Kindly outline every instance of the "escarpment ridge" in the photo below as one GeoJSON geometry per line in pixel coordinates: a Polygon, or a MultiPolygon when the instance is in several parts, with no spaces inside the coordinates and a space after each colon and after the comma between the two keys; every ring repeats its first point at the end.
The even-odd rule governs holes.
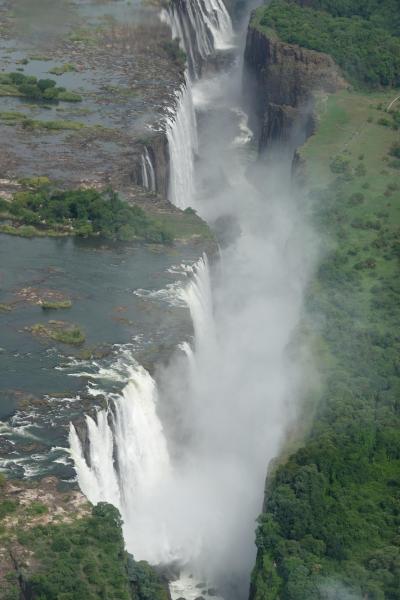
{"type": "Polygon", "coordinates": [[[247,97],[250,108],[254,110],[253,127],[256,133],[260,152],[277,145],[287,145],[298,146],[314,130],[313,104],[314,100],[314,93],[320,90],[334,92],[346,85],[338,67],[330,56],[280,41],[274,31],[266,32],[259,27],[257,20],[257,12],[253,12],[248,29],[245,51],[244,93],[247,97]]]}

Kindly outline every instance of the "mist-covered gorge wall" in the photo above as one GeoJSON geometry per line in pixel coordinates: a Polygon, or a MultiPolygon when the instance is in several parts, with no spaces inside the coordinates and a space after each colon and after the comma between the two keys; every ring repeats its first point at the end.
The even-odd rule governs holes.
{"type": "Polygon", "coordinates": [[[309,50],[282,42],[274,35],[263,30],[257,21],[256,13],[253,13],[247,33],[244,61],[244,92],[252,119],[252,125],[257,137],[260,152],[278,144],[283,145],[291,143],[294,148],[302,143],[306,136],[310,135],[314,129],[313,114],[313,94],[318,90],[334,91],[345,84],[332,58],[325,54],[309,50]]]}

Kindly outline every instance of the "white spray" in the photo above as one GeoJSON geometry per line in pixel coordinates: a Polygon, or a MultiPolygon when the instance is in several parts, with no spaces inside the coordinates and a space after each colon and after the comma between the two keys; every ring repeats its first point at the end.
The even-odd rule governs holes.
{"type": "Polygon", "coordinates": [[[152,192],[156,192],[156,184],[155,169],[148,150],[146,146],[141,157],[142,182],[142,186],[147,190],[152,192]]]}
{"type": "Polygon", "coordinates": [[[175,112],[166,121],[166,131],[168,143],[170,159],[169,200],[177,207],[183,209],[192,205],[195,195],[194,172],[194,158],[197,147],[197,127],[192,95],[191,85],[188,77],[186,77],[185,83],[181,88],[177,95],[175,112]]]}
{"type": "Polygon", "coordinates": [[[192,87],[191,82],[199,76],[200,63],[212,54],[215,50],[231,47],[233,36],[232,24],[228,13],[222,0],[188,0],[183,4],[171,2],[168,9],[164,9],[161,13],[161,19],[170,26],[173,39],[179,39],[180,46],[185,51],[188,62],[188,69],[185,75],[185,81],[177,95],[176,106],[173,113],[166,121],[166,130],[169,148],[170,160],[170,176],[168,196],[169,200],[179,208],[183,209],[193,205],[195,196],[194,173],[194,160],[198,145],[196,118],[193,104],[192,87]]]}
{"type": "MultiPolygon", "coordinates": [[[[203,218],[211,221],[227,215],[241,225],[236,240],[223,250],[219,270],[211,280],[207,261],[203,259],[196,267],[191,281],[181,294],[188,306],[193,320],[194,338],[168,366],[157,374],[158,389],[148,373],[136,364],[122,396],[111,401],[109,411],[98,415],[97,423],[88,421],[90,447],[87,461],[73,427],[70,436],[72,453],[81,487],[92,501],[108,500],[119,506],[124,522],[124,533],[128,549],[137,557],[155,563],[177,560],[200,578],[207,577],[221,585],[230,600],[247,596],[249,572],[255,556],[254,537],[255,519],[261,508],[267,465],[277,454],[289,424],[294,417],[293,404],[299,393],[298,371],[287,354],[287,346],[300,318],[303,291],[310,272],[310,254],[304,239],[305,231],[298,205],[284,185],[289,180],[288,173],[260,170],[262,193],[248,181],[239,146],[240,127],[231,133],[219,116],[207,118],[202,133],[202,154],[195,172],[192,159],[198,145],[190,82],[188,78],[177,99],[177,114],[166,123],[171,160],[170,200],[182,208],[195,204],[203,218]],[[209,194],[206,182],[219,179],[215,192],[209,194]],[[105,439],[105,448],[92,450],[105,439]]],[[[232,115],[237,109],[230,86],[232,75],[215,79],[213,97],[208,94],[209,107],[219,106],[232,115]]]]}
{"type": "Polygon", "coordinates": [[[161,19],[170,26],[173,39],[178,39],[180,46],[186,53],[188,62],[190,76],[195,79],[200,75],[202,63],[217,50],[223,50],[232,47],[233,33],[231,20],[222,0],[186,0],[186,2],[171,2],[168,7],[161,12],[161,19]]]}

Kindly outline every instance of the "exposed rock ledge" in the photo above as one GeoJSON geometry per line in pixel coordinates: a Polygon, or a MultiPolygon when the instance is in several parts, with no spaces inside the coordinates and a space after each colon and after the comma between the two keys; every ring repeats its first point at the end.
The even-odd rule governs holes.
{"type": "Polygon", "coordinates": [[[277,144],[291,144],[293,148],[299,146],[314,131],[313,96],[316,91],[333,92],[345,86],[346,83],[332,58],[325,54],[309,50],[280,41],[273,33],[269,34],[261,30],[251,21],[248,29],[245,53],[245,74],[244,78],[245,92],[254,112],[256,121],[252,124],[254,129],[258,133],[259,151],[277,144]]]}

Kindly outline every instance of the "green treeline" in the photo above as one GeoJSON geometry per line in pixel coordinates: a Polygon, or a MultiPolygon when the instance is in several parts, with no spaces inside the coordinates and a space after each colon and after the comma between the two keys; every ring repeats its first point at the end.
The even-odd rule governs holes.
{"type": "Polygon", "coordinates": [[[55,81],[51,79],[38,79],[34,76],[28,76],[18,72],[0,73],[0,96],[21,96],[32,101],[57,101],[78,102],[82,101],[82,97],[77,93],[66,90],[66,88],[57,86],[55,81]]]}
{"type": "Polygon", "coordinates": [[[363,2],[362,0],[312,0],[305,2],[298,0],[273,0],[271,4],[256,11],[255,20],[261,28],[275,30],[283,41],[326,53],[331,55],[342,69],[349,80],[356,84],[372,88],[380,86],[400,86],[400,2],[396,0],[371,0],[363,2]]]}
{"type": "Polygon", "coordinates": [[[20,585],[24,590],[24,596],[37,600],[96,600],[100,598],[107,600],[168,600],[166,590],[154,572],[147,563],[137,562],[125,551],[121,527],[121,520],[118,510],[110,504],[101,503],[93,508],[90,516],[78,519],[74,523],[41,525],[17,532],[18,543],[28,551],[31,557],[30,566],[8,576],[9,588],[5,595],[0,596],[5,600],[17,600],[20,596],[20,585]]]}
{"type": "MultiPolygon", "coordinates": [[[[2,214],[9,215],[13,221],[31,228],[33,236],[37,229],[48,230],[54,233],[69,233],[81,236],[90,236],[95,235],[113,240],[128,241],[139,239],[154,243],[168,243],[172,241],[172,235],[169,230],[145,213],[140,207],[128,204],[112,191],[102,192],[92,189],[64,190],[52,190],[48,185],[35,190],[20,192],[15,194],[11,203],[0,200],[0,211],[6,211],[2,214]]],[[[0,231],[12,233],[12,226],[4,225],[0,231]]],[[[18,227],[14,230],[18,234],[18,227]]]]}
{"type": "Polygon", "coordinates": [[[309,0],[303,1],[299,0],[298,4],[309,6],[319,10],[325,10],[334,16],[347,17],[361,17],[368,20],[375,25],[387,30],[398,36],[400,35],[400,0],[309,0]]]}
{"type": "Polygon", "coordinates": [[[337,184],[319,196],[318,219],[326,234],[335,234],[340,244],[337,250],[321,264],[317,279],[309,293],[308,305],[333,363],[327,369],[326,385],[309,439],[273,476],[266,494],[266,512],[260,517],[257,535],[258,558],[253,577],[253,600],[307,600],[344,597],[324,594],[327,585],[340,581],[361,597],[370,600],[400,600],[400,371],[398,361],[400,353],[400,281],[394,278],[385,262],[397,264],[400,254],[398,237],[376,221],[362,223],[375,237],[367,258],[351,242],[350,230],[359,223],[351,222],[346,215],[349,201],[337,184]],[[381,258],[384,266],[374,282],[363,281],[381,258]],[[366,294],[368,306],[363,304],[366,294]]]}
{"type": "MultiPolygon", "coordinates": [[[[360,147],[355,136],[354,145],[330,162],[332,181],[326,189],[316,188],[309,195],[314,226],[331,250],[322,261],[306,298],[306,307],[317,341],[324,386],[311,431],[303,446],[278,468],[269,480],[265,500],[265,512],[260,516],[257,534],[258,556],[252,579],[252,600],[322,600],[350,598],[369,600],[400,600],[400,344],[399,213],[400,183],[392,158],[398,154],[398,142],[391,145],[384,156],[380,155],[383,140],[375,132],[378,125],[360,147]],[[365,154],[354,155],[356,149],[365,150],[365,154]]],[[[323,153],[327,137],[320,125],[321,134],[308,142],[323,153]]],[[[389,140],[385,127],[381,133],[389,140]]]]}

